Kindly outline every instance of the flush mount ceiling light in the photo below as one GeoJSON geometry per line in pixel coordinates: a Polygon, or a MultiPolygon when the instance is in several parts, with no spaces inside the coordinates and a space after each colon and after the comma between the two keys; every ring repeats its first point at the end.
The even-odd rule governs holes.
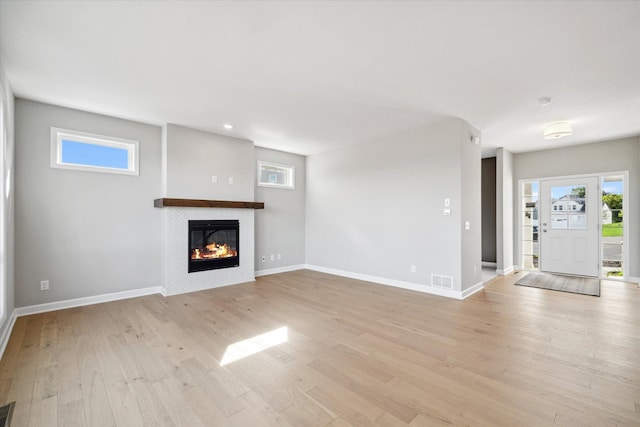
{"type": "Polygon", "coordinates": [[[232,124],[228,123],[227,123],[223,125],[224,128],[228,130],[234,129],[233,128],[234,126],[232,124]]]}
{"type": "Polygon", "coordinates": [[[541,106],[546,106],[552,103],[552,98],[548,97],[545,97],[538,99],[538,101],[541,106]]]}
{"type": "Polygon", "coordinates": [[[572,135],[572,128],[570,122],[555,122],[545,126],[543,134],[544,139],[556,139],[572,135]]]}

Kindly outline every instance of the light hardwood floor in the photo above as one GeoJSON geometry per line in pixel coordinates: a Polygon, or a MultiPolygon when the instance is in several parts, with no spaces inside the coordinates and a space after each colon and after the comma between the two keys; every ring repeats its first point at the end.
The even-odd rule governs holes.
{"type": "Polygon", "coordinates": [[[0,401],[17,401],[13,426],[265,426],[331,426],[532,425],[640,425],[640,289],[635,285],[605,281],[600,298],[511,285],[520,275],[496,279],[483,290],[462,302],[308,271],[262,277],[251,283],[165,298],[157,295],[18,318],[0,366],[0,401]],[[289,341],[221,367],[220,361],[228,345],[287,326],[289,341]]]}

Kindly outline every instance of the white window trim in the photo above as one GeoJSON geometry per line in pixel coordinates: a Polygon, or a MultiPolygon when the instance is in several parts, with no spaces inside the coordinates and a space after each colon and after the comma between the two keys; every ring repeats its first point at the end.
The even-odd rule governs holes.
{"type": "Polygon", "coordinates": [[[286,189],[295,190],[295,166],[279,164],[261,161],[257,161],[257,185],[261,187],[266,187],[286,189]],[[286,185],[274,183],[266,183],[261,181],[261,170],[263,166],[279,168],[288,170],[290,177],[291,185],[286,185]]]}
{"type": "Polygon", "coordinates": [[[125,139],[82,132],[55,127],[51,127],[51,159],[50,166],[54,168],[98,172],[131,175],[139,175],[139,141],[125,139]],[[128,169],[122,169],[107,167],[62,163],[62,139],[66,139],[84,143],[109,147],[124,149],[128,150],[128,169]]]}

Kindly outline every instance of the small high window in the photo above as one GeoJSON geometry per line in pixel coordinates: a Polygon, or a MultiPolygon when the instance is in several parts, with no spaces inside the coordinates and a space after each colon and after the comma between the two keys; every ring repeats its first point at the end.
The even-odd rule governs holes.
{"type": "Polygon", "coordinates": [[[281,165],[258,161],[257,182],[258,187],[259,186],[293,189],[295,188],[295,167],[291,166],[281,165]]]}
{"type": "Polygon", "coordinates": [[[139,175],[139,158],[138,154],[139,142],[130,140],[51,127],[51,167],[58,168],[135,175],[139,175]]]}

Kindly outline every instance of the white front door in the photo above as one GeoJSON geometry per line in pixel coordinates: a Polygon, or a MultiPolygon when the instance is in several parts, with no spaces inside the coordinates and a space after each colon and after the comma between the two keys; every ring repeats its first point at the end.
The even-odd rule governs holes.
{"type": "Polygon", "coordinates": [[[600,201],[598,185],[598,177],[583,177],[540,181],[540,216],[539,225],[540,247],[540,271],[547,272],[599,277],[599,229],[600,201]]]}

